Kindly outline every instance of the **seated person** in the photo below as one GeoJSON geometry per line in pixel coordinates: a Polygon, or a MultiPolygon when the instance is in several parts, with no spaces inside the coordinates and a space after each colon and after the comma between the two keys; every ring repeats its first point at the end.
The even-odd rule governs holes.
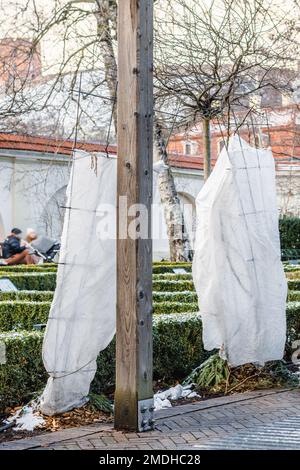
{"type": "Polygon", "coordinates": [[[28,228],[26,232],[26,234],[25,241],[30,244],[35,240],[39,237],[38,236],[35,230],[31,228],[28,228]]]}
{"type": "Polygon", "coordinates": [[[28,246],[21,246],[22,232],[19,228],[13,228],[11,232],[5,240],[2,246],[2,255],[4,259],[1,264],[4,265],[29,264],[34,264],[32,257],[29,253],[28,246]]]}
{"type": "MultiPolygon", "coordinates": [[[[37,240],[38,236],[37,232],[32,228],[28,228],[26,232],[26,236],[24,240],[21,241],[21,246],[25,246],[26,247],[32,251],[32,248],[31,243],[36,240],[37,240]]],[[[40,264],[43,260],[36,254],[31,252],[30,254],[32,259],[32,263],[36,264],[40,264]]]]}

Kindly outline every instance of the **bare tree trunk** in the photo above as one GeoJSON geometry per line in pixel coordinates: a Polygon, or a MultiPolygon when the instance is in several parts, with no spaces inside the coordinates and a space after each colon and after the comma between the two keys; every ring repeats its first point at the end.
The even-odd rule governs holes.
{"type": "Polygon", "coordinates": [[[204,181],[206,181],[209,176],[211,172],[211,145],[210,124],[210,119],[208,118],[204,118],[203,121],[203,144],[204,166],[204,181]]]}
{"type": "Polygon", "coordinates": [[[185,229],[184,216],[176,189],[175,183],[171,168],[168,161],[168,156],[164,138],[162,134],[162,130],[160,125],[156,122],[155,129],[155,143],[160,156],[166,167],[159,174],[159,188],[161,200],[164,207],[165,218],[170,250],[170,257],[171,261],[187,261],[191,260],[191,251],[189,239],[185,229]]]}
{"type": "Polygon", "coordinates": [[[117,11],[116,4],[107,0],[96,0],[98,10],[95,14],[97,21],[97,32],[100,43],[102,47],[102,57],[104,62],[105,78],[109,91],[110,97],[112,101],[113,109],[112,109],[115,132],[117,129],[117,108],[116,104],[117,96],[117,66],[115,52],[113,46],[113,41],[111,33],[111,27],[110,23],[116,26],[117,18],[117,11]]]}

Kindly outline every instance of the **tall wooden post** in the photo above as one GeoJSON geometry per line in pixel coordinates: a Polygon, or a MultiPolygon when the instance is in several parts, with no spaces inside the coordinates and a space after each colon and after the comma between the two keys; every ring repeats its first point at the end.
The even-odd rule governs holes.
{"type": "Polygon", "coordinates": [[[153,422],[152,355],[152,255],[151,222],[153,148],[153,0],[120,0],[118,6],[118,164],[117,281],[116,383],[115,404],[115,425],[116,429],[139,430],[151,429],[153,422]],[[125,213],[126,205],[130,216],[125,213]],[[134,208],[136,204],[143,205],[134,208]]]}

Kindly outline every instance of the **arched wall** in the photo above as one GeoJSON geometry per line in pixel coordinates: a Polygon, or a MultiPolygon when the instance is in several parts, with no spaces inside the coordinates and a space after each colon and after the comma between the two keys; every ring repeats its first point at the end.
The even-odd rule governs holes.
{"type": "Polygon", "coordinates": [[[196,223],[196,210],[195,199],[192,195],[185,192],[178,192],[178,196],[179,196],[182,209],[184,216],[185,225],[187,233],[188,233],[191,246],[193,248],[194,239],[196,223]]]}
{"type": "Polygon", "coordinates": [[[6,235],[5,228],[3,220],[1,213],[0,214],[0,241],[2,241],[5,237],[6,235]]]}
{"type": "Polygon", "coordinates": [[[66,190],[67,186],[65,185],[56,191],[47,202],[41,215],[41,227],[43,227],[45,234],[52,238],[59,239],[61,235],[63,226],[64,217],[65,209],[64,209],[66,198],[66,190]]]}

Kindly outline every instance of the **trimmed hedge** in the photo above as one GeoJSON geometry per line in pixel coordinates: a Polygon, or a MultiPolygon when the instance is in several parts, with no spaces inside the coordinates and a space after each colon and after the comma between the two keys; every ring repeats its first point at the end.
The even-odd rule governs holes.
{"type": "MultiPolygon", "coordinates": [[[[21,290],[55,291],[56,281],[56,272],[18,272],[20,273],[10,272],[4,273],[0,271],[0,278],[5,277],[10,279],[16,286],[16,287],[21,290]]],[[[180,274],[165,272],[166,273],[153,274],[154,289],[159,291],[166,290],[172,291],[177,290],[179,291],[184,290],[194,291],[192,277],[192,273],[180,274]],[[170,289],[165,289],[166,284],[159,283],[159,281],[165,281],[170,282],[170,289]],[[174,283],[177,285],[178,280],[178,289],[173,287],[174,283]],[[188,283],[184,284],[183,281],[189,281],[188,283]],[[185,288],[184,285],[188,287],[185,288]]],[[[289,271],[288,277],[296,278],[297,284],[291,284],[291,290],[300,290],[300,287],[295,287],[295,285],[300,286],[300,270],[293,269],[289,271]]]]}
{"type": "MultiPolygon", "coordinates": [[[[40,302],[47,301],[52,301],[53,297],[53,291],[12,291],[8,292],[0,292],[0,301],[13,301],[17,300],[22,301],[36,301],[40,302]]],[[[173,302],[196,303],[197,301],[197,296],[196,292],[186,291],[180,292],[153,292],[153,302],[157,303],[166,302],[173,302]]]]}
{"type": "Polygon", "coordinates": [[[12,266],[1,266],[0,269],[0,273],[1,275],[5,275],[7,273],[25,273],[30,272],[28,273],[37,272],[37,273],[44,272],[57,272],[57,265],[14,265],[12,266]]]}
{"type": "Polygon", "coordinates": [[[32,330],[34,325],[40,323],[47,323],[51,302],[6,301],[0,301],[0,331],[8,331],[20,329],[23,330],[32,330]]]}
{"type": "Polygon", "coordinates": [[[289,302],[296,301],[300,301],[300,291],[289,291],[288,294],[288,300],[289,302]]]}
{"type": "MultiPolygon", "coordinates": [[[[40,302],[18,301],[0,301],[0,331],[23,330],[32,330],[34,325],[34,324],[45,323],[47,322],[51,303],[46,301],[40,302]]],[[[168,301],[164,301],[162,302],[154,302],[153,304],[155,316],[177,314],[181,313],[185,315],[191,314],[199,311],[198,302],[168,301]]],[[[300,317],[300,302],[296,301],[291,301],[287,303],[287,319],[291,315],[300,317]]],[[[292,300],[297,300],[297,297],[293,294],[292,300]]]]}
{"type": "MultiPolygon", "coordinates": [[[[56,284],[56,273],[10,273],[4,275],[0,273],[0,278],[5,277],[11,280],[17,288],[21,290],[25,290],[54,291],[56,284]]],[[[157,281],[161,281],[165,282],[170,283],[171,288],[168,290],[193,290],[193,285],[192,278],[191,274],[175,274],[168,273],[164,274],[153,275],[153,281],[155,286],[157,281]],[[183,284],[180,285],[178,289],[173,289],[173,284],[177,285],[177,281],[187,281],[187,288],[182,288],[183,284]]],[[[153,287],[154,290],[160,290],[162,289],[157,289],[153,287]]],[[[160,283],[156,285],[161,286],[160,283]]]]}
{"type": "Polygon", "coordinates": [[[300,339],[300,304],[299,300],[294,302],[289,302],[287,305],[287,344],[286,351],[289,357],[292,351],[291,346],[294,341],[300,339]]]}
{"type": "Polygon", "coordinates": [[[20,290],[29,290],[34,291],[32,290],[47,291],[54,291],[56,286],[56,273],[49,272],[51,273],[37,272],[39,273],[8,273],[6,274],[0,273],[0,278],[6,278],[10,279],[13,284],[20,290]]]}
{"type": "Polygon", "coordinates": [[[153,274],[160,274],[173,272],[173,269],[184,268],[187,272],[191,272],[192,268],[192,264],[190,263],[172,263],[168,262],[164,263],[155,263],[154,261],[153,266],[153,274]]]}
{"type": "Polygon", "coordinates": [[[27,332],[13,333],[12,332],[5,334],[0,334],[0,344],[4,342],[6,353],[6,364],[0,364],[0,414],[6,407],[20,405],[32,398],[32,393],[41,390],[45,384],[47,375],[43,365],[41,351],[43,336],[42,332],[27,332]]]}
{"type": "MultiPolygon", "coordinates": [[[[36,301],[40,302],[45,301],[52,301],[53,297],[53,291],[12,291],[8,292],[0,292],[0,301],[12,301],[16,300],[25,301],[36,301]]],[[[188,291],[183,291],[181,292],[153,292],[153,302],[159,303],[164,302],[173,302],[196,303],[197,301],[197,296],[196,292],[188,291]]]]}
{"type": "Polygon", "coordinates": [[[182,281],[162,280],[154,280],[153,283],[153,291],[162,292],[164,291],[171,292],[191,291],[193,292],[195,291],[193,281],[187,280],[182,281]]]}
{"type": "MultiPolygon", "coordinates": [[[[26,273],[57,272],[58,265],[56,264],[47,263],[40,265],[26,265],[4,266],[0,266],[0,275],[3,276],[10,273],[26,273]]],[[[174,269],[180,268],[185,269],[188,273],[192,273],[192,263],[178,262],[173,263],[169,262],[153,262],[153,274],[175,274],[174,269]]],[[[283,262],[285,272],[292,271],[300,271],[300,265],[294,265],[290,264],[289,265],[287,261],[283,262]]]]}
{"type": "Polygon", "coordinates": [[[285,259],[297,258],[300,257],[300,218],[296,217],[284,217],[279,220],[279,227],[281,244],[282,256],[285,259]]]}
{"type": "Polygon", "coordinates": [[[293,270],[291,271],[287,271],[285,274],[287,279],[290,280],[288,279],[293,279],[300,280],[300,272],[297,270],[293,270]]]}
{"type": "Polygon", "coordinates": [[[299,278],[300,276],[300,265],[296,265],[284,264],[283,262],[284,270],[284,271],[288,273],[289,272],[299,272],[299,278]]]}
{"type": "Polygon", "coordinates": [[[16,300],[23,301],[36,301],[40,302],[47,301],[52,301],[53,297],[53,291],[11,291],[7,292],[0,292],[0,301],[18,301],[16,300]]]}
{"type": "MultiPolygon", "coordinates": [[[[51,304],[49,301],[35,301],[33,302],[16,300],[18,301],[0,301],[0,332],[15,330],[32,330],[35,324],[39,324],[47,322],[51,304]]],[[[154,302],[153,305],[154,314],[157,315],[182,313],[189,312],[197,312],[199,309],[197,303],[179,302],[165,301],[167,302],[154,302]]]]}
{"type": "Polygon", "coordinates": [[[177,313],[192,312],[196,312],[199,310],[198,303],[186,302],[166,301],[164,302],[153,302],[153,308],[154,314],[168,314],[177,313]]]}
{"type": "Polygon", "coordinates": [[[196,292],[189,291],[175,292],[177,291],[171,292],[155,292],[154,290],[153,295],[153,301],[156,302],[168,302],[168,301],[172,302],[197,303],[198,299],[196,292]]]}
{"type": "Polygon", "coordinates": [[[293,290],[294,292],[294,290],[299,291],[300,289],[300,279],[291,279],[293,280],[288,280],[288,286],[289,290],[293,290]]]}
{"type": "MultiPolygon", "coordinates": [[[[180,379],[187,375],[193,368],[205,360],[209,354],[203,350],[202,341],[202,327],[200,316],[195,313],[187,313],[183,314],[155,315],[153,321],[154,379],[180,379]]],[[[0,333],[0,341],[6,345],[6,363],[0,366],[0,413],[5,407],[20,404],[29,399],[32,393],[41,389],[46,381],[46,375],[42,364],[41,349],[43,332],[23,332],[0,333]]],[[[92,391],[99,392],[114,385],[114,372],[115,366],[114,341],[98,357],[98,369],[92,385],[92,391]]],[[[289,356],[291,350],[291,342],[300,337],[300,302],[290,302],[287,307],[287,313],[288,341],[286,351],[289,356]]]]}
{"type": "MultiPolygon", "coordinates": [[[[189,373],[193,368],[204,360],[207,356],[202,347],[202,327],[199,315],[191,314],[178,315],[156,316],[153,321],[154,379],[180,379],[189,373]]],[[[28,332],[24,332],[0,334],[0,341],[6,345],[6,363],[0,366],[0,413],[6,407],[20,404],[29,399],[31,393],[40,390],[46,383],[46,374],[42,363],[41,352],[43,332],[28,332]]],[[[114,341],[98,357],[98,369],[92,385],[92,391],[98,392],[106,389],[114,384],[115,355],[114,341]]]]}
{"type": "Polygon", "coordinates": [[[153,280],[173,280],[171,281],[178,280],[192,280],[192,273],[181,274],[169,273],[165,273],[161,274],[153,274],[153,280]]]}

